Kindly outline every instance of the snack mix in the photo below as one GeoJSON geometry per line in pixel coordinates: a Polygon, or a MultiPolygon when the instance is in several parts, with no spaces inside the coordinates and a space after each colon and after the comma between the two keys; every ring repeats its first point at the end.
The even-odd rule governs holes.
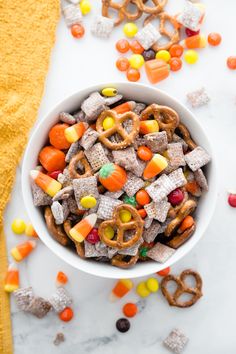
{"type": "Polygon", "coordinates": [[[171,108],[155,102],[149,105],[142,102],[128,101],[113,88],[106,88],[100,92],[92,92],[82,103],[76,112],[61,112],[55,125],[49,131],[47,145],[42,148],[38,156],[39,164],[31,173],[32,190],[34,205],[42,208],[49,233],[58,242],[65,247],[73,248],[81,258],[110,263],[114,266],[125,268],[133,266],[137,263],[150,260],[162,263],[166,262],[193,234],[196,228],[196,219],[194,215],[199,199],[208,189],[205,167],[211,159],[207,152],[194,142],[186,126],[181,122],[177,112],[171,108]]]}

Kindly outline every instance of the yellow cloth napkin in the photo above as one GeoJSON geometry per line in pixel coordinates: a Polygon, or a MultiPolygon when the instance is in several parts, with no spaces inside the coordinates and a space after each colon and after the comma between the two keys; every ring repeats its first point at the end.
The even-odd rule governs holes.
{"type": "Polygon", "coordinates": [[[48,68],[51,50],[54,44],[56,27],[60,15],[59,6],[59,0],[0,0],[0,354],[13,354],[11,330],[9,297],[3,292],[3,283],[7,265],[7,259],[5,242],[3,230],[3,212],[8,201],[14,180],[16,167],[27,141],[28,134],[36,118],[43,92],[45,79],[48,68]]]}

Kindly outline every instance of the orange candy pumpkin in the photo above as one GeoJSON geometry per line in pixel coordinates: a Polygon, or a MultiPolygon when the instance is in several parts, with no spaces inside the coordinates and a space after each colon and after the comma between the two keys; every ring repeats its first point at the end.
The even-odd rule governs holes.
{"type": "Polygon", "coordinates": [[[108,190],[111,192],[115,192],[119,190],[123,187],[127,180],[127,175],[125,170],[121,167],[120,166],[113,163],[110,163],[103,165],[99,172],[99,180],[102,185],[108,190]]]}

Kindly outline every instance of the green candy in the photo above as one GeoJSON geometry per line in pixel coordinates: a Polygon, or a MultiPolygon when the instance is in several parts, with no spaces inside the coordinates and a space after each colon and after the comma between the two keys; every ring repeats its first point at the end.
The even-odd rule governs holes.
{"type": "Polygon", "coordinates": [[[148,249],[147,247],[144,247],[140,249],[140,256],[145,257],[147,257],[147,253],[148,249]]]}
{"type": "Polygon", "coordinates": [[[125,195],[123,199],[124,203],[132,205],[134,207],[138,206],[137,205],[137,203],[135,197],[130,197],[126,195],[125,195]]]}

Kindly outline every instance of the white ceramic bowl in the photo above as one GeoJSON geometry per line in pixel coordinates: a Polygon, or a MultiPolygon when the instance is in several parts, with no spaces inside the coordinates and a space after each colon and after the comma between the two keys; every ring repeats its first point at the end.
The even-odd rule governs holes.
{"type": "Polygon", "coordinates": [[[40,237],[47,247],[59,257],[72,266],[78,269],[93,275],[110,278],[131,278],[143,276],[159,271],[173,264],[179,260],[193,248],[203,235],[208,225],[214,210],[216,199],[217,189],[215,159],[211,145],[203,129],[193,114],[177,100],[171,97],[166,93],[155,88],[139,84],[129,83],[107,83],[83,89],[72,95],[61,102],[46,115],[35,130],[28,144],[24,157],[22,171],[22,185],[24,202],[31,221],[40,237]],[[105,87],[114,87],[127,98],[141,102],[152,103],[156,103],[169,106],[178,112],[182,122],[188,127],[195,141],[200,145],[205,148],[212,157],[212,161],[207,167],[207,177],[209,185],[209,191],[201,197],[196,213],[197,221],[197,227],[194,234],[183,246],[179,248],[169,260],[163,264],[152,261],[138,263],[133,268],[125,270],[114,267],[109,264],[90,260],[83,260],[73,251],[62,246],[53,239],[48,232],[41,209],[33,205],[29,174],[30,170],[35,168],[37,164],[38,153],[45,144],[47,140],[49,130],[58,120],[58,114],[62,111],[71,112],[77,110],[81,103],[91,92],[99,90],[105,87]]]}

